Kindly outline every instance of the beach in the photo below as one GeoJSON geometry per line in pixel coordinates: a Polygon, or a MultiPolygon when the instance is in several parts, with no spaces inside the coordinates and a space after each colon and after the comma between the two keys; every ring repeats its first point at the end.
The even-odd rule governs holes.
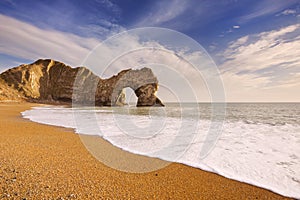
{"type": "MultiPolygon", "coordinates": [[[[92,156],[82,143],[79,135],[74,133],[73,129],[69,129],[39,124],[22,118],[20,112],[27,110],[39,104],[21,103],[0,103],[0,195],[1,199],[122,199],[288,199],[265,189],[225,178],[219,175],[174,162],[159,170],[146,173],[129,173],[116,170],[103,164],[92,156]]],[[[132,158],[135,165],[146,163],[148,159],[154,160],[143,156],[138,156],[143,162],[136,162],[136,155],[118,149],[102,139],[98,138],[105,145],[105,150],[113,156],[120,153],[129,163],[132,158]]]]}

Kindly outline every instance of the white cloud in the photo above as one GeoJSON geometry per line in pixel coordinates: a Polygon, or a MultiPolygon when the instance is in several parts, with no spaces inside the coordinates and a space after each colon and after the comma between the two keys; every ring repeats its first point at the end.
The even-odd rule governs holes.
{"type": "Polygon", "coordinates": [[[239,29],[241,27],[237,25],[236,25],[232,27],[235,29],[239,29]]]}
{"type": "Polygon", "coordinates": [[[299,35],[300,31],[300,24],[295,24],[280,29],[247,36],[241,38],[229,44],[228,48],[224,51],[222,55],[225,60],[220,67],[227,95],[229,101],[300,101],[300,86],[299,75],[296,76],[292,74],[300,74],[300,39],[299,35]],[[288,89],[287,91],[294,91],[288,95],[282,88],[288,89]]]}
{"type": "Polygon", "coordinates": [[[110,9],[114,12],[116,13],[120,13],[121,12],[120,9],[116,4],[109,0],[99,0],[96,2],[101,2],[101,3],[106,5],[106,7],[110,9]]]}
{"type": "Polygon", "coordinates": [[[284,10],[282,13],[281,11],[281,15],[292,15],[297,13],[296,10],[288,9],[284,10]]]}
{"type": "Polygon", "coordinates": [[[77,36],[73,34],[51,30],[44,30],[29,24],[4,15],[0,15],[0,30],[1,28],[0,37],[0,53],[10,55],[16,57],[23,58],[31,60],[35,60],[41,58],[50,58],[58,60],[74,66],[80,65],[86,56],[99,42],[98,40],[91,38],[85,38],[77,36]]]}
{"type": "Polygon", "coordinates": [[[245,36],[238,39],[238,40],[230,44],[229,48],[232,49],[234,49],[244,44],[248,41],[249,37],[250,36],[245,36]]]}
{"type": "Polygon", "coordinates": [[[293,32],[300,32],[300,25],[292,25],[275,31],[265,32],[256,35],[248,36],[239,39],[235,42],[231,43],[229,47],[225,52],[224,55],[227,60],[222,66],[223,68],[228,69],[234,69],[238,66],[244,70],[255,71],[260,69],[264,69],[268,67],[282,65],[286,68],[290,66],[292,67],[296,63],[300,62],[300,40],[295,36],[293,41],[289,38],[285,38],[286,35],[293,32]],[[285,63],[290,62],[290,65],[285,63]]]}
{"type": "Polygon", "coordinates": [[[299,87],[300,83],[299,85],[300,81],[300,72],[291,74],[290,75],[288,78],[285,78],[281,80],[280,81],[281,84],[277,86],[280,88],[288,88],[296,86],[298,86],[298,89],[300,89],[299,87]]]}
{"type": "Polygon", "coordinates": [[[176,0],[172,1],[159,1],[153,8],[151,13],[145,17],[135,24],[135,26],[157,26],[165,22],[167,22],[174,19],[186,11],[188,4],[185,0],[176,0]]]}
{"type": "Polygon", "coordinates": [[[244,23],[257,18],[268,15],[273,14],[279,12],[284,9],[297,2],[296,0],[282,1],[284,0],[261,0],[257,2],[259,3],[254,3],[253,9],[250,9],[250,10],[249,14],[243,15],[245,16],[240,17],[239,21],[240,23],[244,23]]]}

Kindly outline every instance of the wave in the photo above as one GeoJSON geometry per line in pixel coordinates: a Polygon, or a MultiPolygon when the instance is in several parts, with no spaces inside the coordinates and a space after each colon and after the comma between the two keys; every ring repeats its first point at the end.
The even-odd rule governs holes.
{"type": "MultiPolygon", "coordinates": [[[[285,196],[296,198],[300,198],[300,125],[285,123],[273,123],[271,119],[265,123],[262,123],[244,119],[236,120],[225,120],[223,126],[222,132],[217,141],[213,145],[212,151],[205,157],[201,157],[201,151],[205,145],[207,136],[210,134],[211,122],[209,119],[183,118],[165,115],[165,116],[129,114],[125,112],[121,113],[109,108],[95,110],[92,108],[68,108],[53,106],[48,107],[37,107],[22,113],[23,117],[35,122],[69,128],[74,128],[77,134],[99,135],[114,145],[130,152],[147,156],[160,158],[164,160],[181,163],[219,174],[228,178],[251,184],[268,189],[285,196]]],[[[175,113],[174,109],[171,113],[175,113]]]]}

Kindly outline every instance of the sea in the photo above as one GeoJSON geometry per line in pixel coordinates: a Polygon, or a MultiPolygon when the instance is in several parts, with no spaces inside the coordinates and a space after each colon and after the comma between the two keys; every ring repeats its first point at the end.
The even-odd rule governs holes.
{"type": "Polygon", "coordinates": [[[47,105],[33,108],[22,113],[23,117],[35,122],[69,128],[74,128],[76,133],[82,135],[96,135],[103,138],[112,144],[120,148],[133,153],[162,159],[168,161],[181,163],[204,170],[218,174],[222,176],[264,188],[285,196],[300,199],[300,103],[167,103],[165,107],[136,107],[132,104],[122,107],[82,107],[77,105],[69,106],[59,106],[47,105]]]}

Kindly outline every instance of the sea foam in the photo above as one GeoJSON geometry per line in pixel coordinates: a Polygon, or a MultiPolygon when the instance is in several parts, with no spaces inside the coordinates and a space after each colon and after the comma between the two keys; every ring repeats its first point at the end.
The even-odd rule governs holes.
{"type": "MultiPolygon", "coordinates": [[[[283,121],[284,114],[277,120],[269,116],[262,116],[261,120],[255,121],[261,113],[249,119],[244,116],[251,115],[243,113],[237,116],[237,110],[231,109],[229,115],[222,123],[222,132],[215,142],[213,147],[207,156],[201,158],[201,152],[212,124],[208,117],[197,119],[192,114],[184,118],[175,115],[181,110],[176,107],[167,108],[167,114],[162,115],[153,113],[149,115],[145,114],[120,112],[121,108],[117,110],[110,108],[95,109],[91,108],[68,108],[56,106],[44,106],[31,109],[22,113],[23,117],[39,123],[70,128],[74,128],[76,133],[91,135],[99,135],[114,145],[130,152],[143,155],[160,158],[164,160],[182,163],[219,174],[228,178],[248,183],[271,190],[282,195],[300,199],[300,126],[294,116],[287,116],[283,121]]],[[[131,108],[134,112],[137,108],[131,108]]]]}

